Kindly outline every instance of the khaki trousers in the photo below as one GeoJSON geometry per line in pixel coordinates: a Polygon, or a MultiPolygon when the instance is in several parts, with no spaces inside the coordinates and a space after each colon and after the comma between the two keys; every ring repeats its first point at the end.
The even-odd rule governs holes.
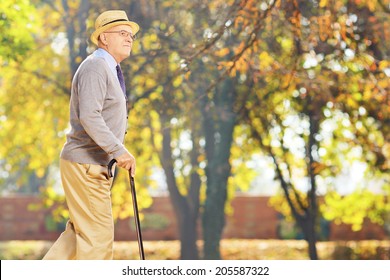
{"type": "Polygon", "coordinates": [[[62,260],[73,259],[96,260],[109,260],[113,259],[114,226],[113,221],[111,201],[111,191],[112,179],[108,177],[107,166],[88,164],[80,164],[60,159],[60,165],[61,177],[70,217],[65,230],[56,241],[43,258],[45,260],[62,260]]]}

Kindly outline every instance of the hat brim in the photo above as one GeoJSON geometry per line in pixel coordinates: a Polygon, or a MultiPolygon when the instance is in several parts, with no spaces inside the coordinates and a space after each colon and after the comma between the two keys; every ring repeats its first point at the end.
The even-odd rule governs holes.
{"type": "Polygon", "coordinates": [[[111,23],[99,28],[93,32],[90,38],[92,42],[96,45],[98,45],[98,38],[100,34],[105,32],[107,30],[115,26],[122,25],[127,25],[131,27],[134,36],[139,30],[139,26],[137,23],[130,21],[122,21],[120,22],[115,22],[111,23]]]}

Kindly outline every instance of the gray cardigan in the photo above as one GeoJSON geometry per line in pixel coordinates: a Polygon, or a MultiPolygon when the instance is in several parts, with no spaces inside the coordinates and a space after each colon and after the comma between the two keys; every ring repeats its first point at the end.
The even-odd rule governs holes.
{"type": "Polygon", "coordinates": [[[127,123],[127,118],[126,99],[123,93],[117,78],[112,72],[104,58],[96,56],[92,54],[83,61],[76,72],[72,82],[70,105],[70,121],[71,129],[67,136],[67,140],[61,152],[61,158],[71,161],[84,164],[92,164],[107,165],[111,159],[125,153],[126,150],[123,144],[127,123]]]}

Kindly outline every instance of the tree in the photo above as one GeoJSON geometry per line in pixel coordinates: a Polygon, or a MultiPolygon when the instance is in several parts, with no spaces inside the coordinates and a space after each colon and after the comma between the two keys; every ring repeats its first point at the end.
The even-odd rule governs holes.
{"type": "MultiPolygon", "coordinates": [[[[226,13],[218,32],[212,35],[212,38],[217,38],[210,49],[210,62],[220,64],[220,72],[213,77],[217,76],[217,82],[210,82],[210,85],[200,97],[200,109],[202,113],[205,141],[205,151],[207,162],[206,170],[207,182],[206,200],[204,205],[203,220],[204,250],[206,259],[217,259],[221,258],[219,244],[222,237],[222,232],[224,227],[228,180],[231,175],[231,148],[233,144],[234,129],[240,121],[239,114],[247,100],[249,93],[242,89],[243,80],[241,74],[247,73],[245,58],[246,52],[250,52],[257,39],[258,34],[264,19],[273,8],[275,4],[266,5],[264,11],[258,11],[255,1],[233,1],[226,13]],[[253,22],[243,19],[249,15],[253,22]]],[[[217,8],[214,12],[221,14],[221,9],[217,8]]],[[[203,76],[203,80],[210,80],[203,76]]]]}
{"type": "Polygon", "coordinates": [[[0,94],[1,104],[1,129],[0,136],[3,144],[0,152],[2,159],[1,165],[6,174],[3,187],[22,190],[26,192],[36,192],[40,186],[44,185],[47,181],[49,171],[48,166],[52,161],[58,146],[58,135],[63,132],[66,123],[61,121],[61,103],[54,103],[51,97],[61,92],[60,81],[61,74],[60,65],[63,61],[55,52],[33,36],[43,31],[38,10],[25,1],[13,1],[13,5],[4,0],[1,5],[4,9],[3,18],[5,23],[1,38],[8,43],[2,45],[0,56],[2,61],[2,69],[1,73],[2,85],[0,94]],[[46,51],[50,59],[43,61],[35,50],[40,46],[42,51],[46,51]],[[42,88],[48,94],[42,98],[42,88]],[[58,74],[58,80],[54,77],[58,74]]]}
{"type": "Polygon", "coordinates": [[[0,57],[2,66],[10,61],[18,60],[26,54],[33,46],[34,42],[32,34],[40,24],[36,12],[35,7],[27,1],[15,0],[17,1],[3,0],[0,5],[0,31],[2,35],[0,43],[0,57]]]}
{"type": "MultiPolygon", "coordinates": [[[[383,98],[383,88],[388,86],[381,82],[385,75],[372,70],[370,66],[375,60],[382,61],[380,44],[376,37],[379,33],[369,33],[374,46],[368,48],[365,39],[368,35],[366,27],[348,28],[349,17],[368,18],[362,12],[367,13],[369,8],[359,6],[350,1],[350,13],[347,17],[340,7],[345,4],[341,1],[337,1],[336,5],[321,1],[320,6],[323,10],[314,9],[315,2],[285,1],[280,12],[280,19],[285,18],[291,25],[288,33],[271,35],[278,40],[271,44],[272,40],[268,39],[268,45],[262,56],[264,60],[263,64],[269,68],[263,80],[265,87],[247,106],[245,115],[253,137],[274,161],[276,173],[289,207],[289,212],[297,222],[309,244],[309,254],[311,259],[318,259],[315,244],[317,239],[316,226],[318,219],[318,179],[333,176],[339,173],[348,156],[353,155],[348,151],[354,147],[359,147],[367,153],[359,152],[358,158],[372,162],[369,166],[377,166],[379,173],[384,171],[382,150],[377,145],[382,145],[386,132],[386,128],[381,129],[387,118],[381,114],[387,110],[378,110],[380,116],[374,125],[364,112],[372,106],[357,92],[363,80],[365,84],[366,96],[378,106],[375,100],[383,98]],[[328,132],[325,126],[328,122],[339,122],[335,116],[344,111],[343,123],[347,120],[351,126],[331,131],[334,142],[326,136],[328,132]],[[293,178],[301,177],[308,182],[304,186],[293,178]],[[339,149],[343,142],[348,144],[347,149],[339,149]],[[332,66],[346,67],[341,72],[332,66]],[[345,138],[345,129],[352,132],[345,138]],[[281,73],[286,76],[283,83],[280,77],[281,73]],[[370,133],[376,144],[370,142],[370,133]],[[372,57],[371,50],[375,50],[376,56],[372,57]],[[298,190],[307,189],[306,194],[298,190]],[[380,133],[369,132],[379,129],[380,133]],[[342,26],[339,29],[331,26],[342,26]],[[329,141],[336,145],[328,145],[329,141]],[[294,145],[285,140],[293,141],[294,145]],[[357,38],[354,33],[360,33],[357,38]]],[[[379,206],[378,211],[383,214],[388,208],[379,206]]],[[[328,218],[337,216],[333,210],[331,214],[324,214],[328,218]]],[[[383,206],[386,200],[376,200],[383,206]]],[[[326,199],[326,203],[332,200],[333,195],[326,199]]],[[[324,206],[322,210],[327,212],[328,207],[324,206]]],[[[261,69],[259,73],[265,74],[261,69]]]]}

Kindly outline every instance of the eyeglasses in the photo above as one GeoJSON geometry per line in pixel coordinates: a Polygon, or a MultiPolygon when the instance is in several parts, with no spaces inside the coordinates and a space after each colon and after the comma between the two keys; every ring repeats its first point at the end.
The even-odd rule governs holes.
{"type": "Polygon", "coordinates": [[[121,31],[106,31],[103,33],[118,33],[121,35],[119,36],[126,37],[130,37],[132,41],[135,41],[136,39],[136,35],[134,35],[131,33],[124,30],[119,30],[121,31]]]}

